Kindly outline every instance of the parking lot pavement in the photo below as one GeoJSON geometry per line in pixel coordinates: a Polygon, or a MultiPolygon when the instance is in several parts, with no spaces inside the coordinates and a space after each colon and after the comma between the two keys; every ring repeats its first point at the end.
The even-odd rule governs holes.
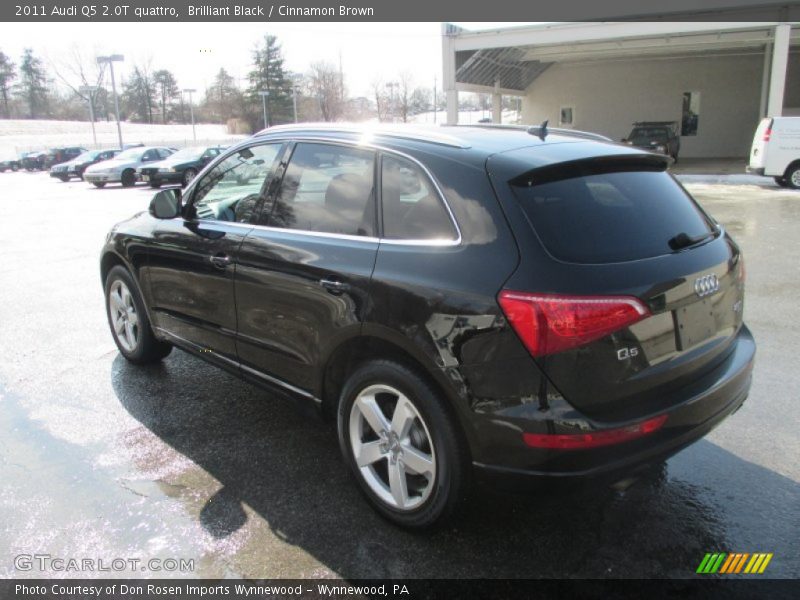
{"type": "MultiPolygon", "coordinates": [[[[690,577],[706,552],[773,552],[767,573],[780,578],[800,575],[800,439],[797,299],[800,295],[800,192],[779,189],[769,180],[758,186],[694,181],[687,184],[706,208],[732,232],[745,251],[747,270],[745,317],[759,344],[752,394],[742,409],[709,435],[625,489],[553,491],[546,488],[527,495],[507,495],[489,489],[478,492],[453,526],[430,534],[413,534],[398,530],[376,517],[349,480],[331,427],[300,415],[285,402],[176,350],[160,366],[133,367],[119,357],[106,326],[97,255],[109,226],[146,207],[153,192],[145,187],[95,189],[82,182],[60,183],[41,173],[0,173],[0,248],[0,480],[0,576],[42,576],[41,571],[15,571],[14,556],[44,552],[55,557],[195,559],[195,577],[690,577]]],[[[164,576],[165,572],[125,572],[135,576],[164,576]]]]}

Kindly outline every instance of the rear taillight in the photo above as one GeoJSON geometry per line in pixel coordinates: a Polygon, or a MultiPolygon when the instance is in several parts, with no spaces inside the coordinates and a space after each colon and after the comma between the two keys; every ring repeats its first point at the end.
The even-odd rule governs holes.
{"type": "Polygon", "coordinates": [[[504,290],[499,294],[498,301],[507,319],[530,353],[534,356],[548,355],[589,343],[633,324],[651,315],[649,309],[635,297],[589,297],[540,294],[504,290]]]}
{"type": "Polygon", "coordinates": [[[763,140],[764,142],[768,142],[770,141],[771,133],[771,127],[768,127],[765,131],[763,136],[763,140]]]}
{"type": "Polygon", "coordinates": [[[667,420],[667,415],[661,415],[636,424],[621,428],[611,429],[575,434],[543,434],[523,433],[523,440],[526,445],[536,448],[563,450],[576,450],[622,443],[653,433],[661,428],[667,420]]]}

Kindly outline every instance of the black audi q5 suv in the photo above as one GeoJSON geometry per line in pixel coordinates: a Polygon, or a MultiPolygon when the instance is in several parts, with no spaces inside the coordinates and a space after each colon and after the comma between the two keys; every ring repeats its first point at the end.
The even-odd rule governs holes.
{"type": "Polygon", "coordinates": [[[305,125],[270,128],[221,153],[184,189],[163,189],[155,195],[148,210],[112,228],[102,252],[101,267],[109,324],[120,353],[133,364],[159,361],[176,346],[256,384],[310,406],[336,424],[342,455],[367,500],[385,517],[404,527],[423,528],[450,516],[475,478],[590,480],[621,476],[667,457],[700,438],[741,406],[749,391],[756,344],[743,322],[744,264],[738,245],[667,171],[670,159],[580,132],[494,126],[427,129],[305,125]]]}

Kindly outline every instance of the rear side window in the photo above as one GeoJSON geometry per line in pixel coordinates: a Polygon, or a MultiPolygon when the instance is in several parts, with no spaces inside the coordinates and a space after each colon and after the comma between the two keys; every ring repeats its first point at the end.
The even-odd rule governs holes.
{"type": "Polygon", "coordinates": [[[547,180],[537,183],[535,172],[528,183],[511,185],[531,225],[550,254],[557,259],[577,263],[605,263],[631,261],[670,253],[669,240],[681,232],[693,237],[711,233],[712,226],[694,202],[666,172],[647,170],[603,172],[563,179],[547,180]]]}
{"type": "Polygon", "coordinates": [[[307,231],[364,236],[373,236],[375,231],[374,186],[374,164],[375,156],[374,151],[335,145],[310,143],[299,143],[295,148],[276,196],[274,206],[268,220],[270,226],[307,231]]]}
{"type": "Polygon", "coordinates": [[[416,240],[454,240],[457,236],[451,219],[440,197],[430,180],[418,165],[404,158],[384,155],[382,159],[381,173],[382,177],[382,205],[384,238],[389,239],[416,240]]]}

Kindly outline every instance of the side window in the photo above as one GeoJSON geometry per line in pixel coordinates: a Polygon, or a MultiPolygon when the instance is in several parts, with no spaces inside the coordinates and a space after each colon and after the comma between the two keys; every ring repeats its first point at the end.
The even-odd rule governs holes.
{"type": "Polygon", "coordinates": [[[375,236],[374,179],[374,166],[375,152],[368,150],[327,144],[299,143],[295,148],[276,196],[272,212],[267,217],[267,225],[300,230],[350,235],[375,236]]]}
{"type": "Polygon", "coordinates": [[[430,180],[418,165],[406,159],[389,155],[383,155],[381,169],[382,187],[383,230],[385,239],[422,240],[453,240],[457,238],[457,233],[442,200],[430,180]]]}
{"type": "Polygon", "coordinates": [[[275,143],[246,147],[229,156],[204,175],[196,184],[192,199],[196,218],[203,219],[244,222],[249,222],[261,197],[264,184],[271,171],[282,144],[275,143]]]}
{"type": "Polygon", "coordinates": [[[164,159],[171,155],[173,153],[169,150],[164,148],[161,148],[157,150],[159,157],[159,158],[164,159]]]}
{"type": "Polygon", "coordinates": [[[146,162],[156,160],[158,157],[157,151],[154,149],[150,149],[145,152],[142,158],[142,162],[146,162]]]}

